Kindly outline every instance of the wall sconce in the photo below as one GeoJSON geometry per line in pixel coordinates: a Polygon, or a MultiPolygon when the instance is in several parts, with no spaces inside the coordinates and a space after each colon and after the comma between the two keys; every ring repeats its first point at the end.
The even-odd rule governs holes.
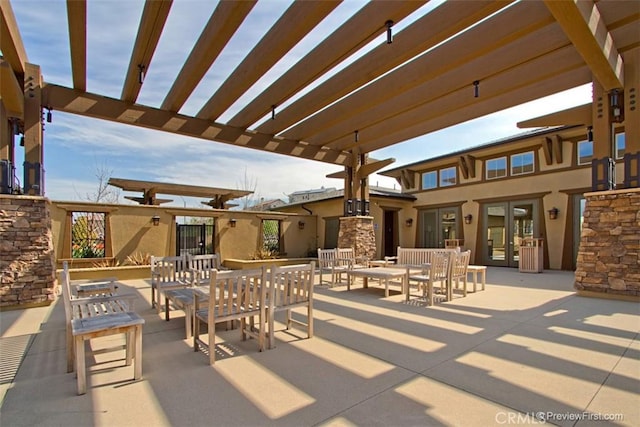
{"type": "Polygon", "coordinates": [[[410,218],[405,221],[407,222],[405,222],[407,227],[411,227],[413,223],[413,220],[414,219],[410,218]]]}
{"type": "Polygon", "coordinates": [[[301,231],[302,230],[305,228],[305,222],[301,220],[299,221],[298,222],[298,227],[301,231]]]}
{"type": "Polygon", "coordinates": [[[231,228],[235,228],[236,226],[236,221],[237,223],[236,219],[232,218],[230,219],[229,220],[229,224],[231,228]]]}
{"type": "Polygon", "coordinates": [[[469,215],[464,216],[464,220],[465,224],[471,224],[472,222],[473,217],[472,214],[467,214],[469,215]]]}
{"type": "Polygon", "coordinates": [[[153,226],[158,226],[160,222],[160,216],[156,215],[154,215],[151,219],[153,226]]]}
{"type": "Polygon", "coordinates": [[[557,219],[559,211],[558,208],[554,207],[552,209],[548,210],[549,218],[549,219],[553,220],[557,219]]]}

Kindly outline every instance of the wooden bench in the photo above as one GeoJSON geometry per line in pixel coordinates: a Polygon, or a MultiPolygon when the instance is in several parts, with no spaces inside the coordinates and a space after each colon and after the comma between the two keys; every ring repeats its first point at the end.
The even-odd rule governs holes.
{"type": "Polygon", "coordinates": [[[86,393],[85,341],[94,338],[117,334],[126,334],[126,365],[130,366],[134,360],[134,380],[142,377],[142,326],[146,321],[133,311],[133,303],[136,296],[107,295],[73,298],[71,291],[71,286],[68,265],[65,261],[61,275],[61,285],[64,303],[66,320],[67,354],[67,372],[77,371],[77,389],[79,395],[86,393]]]}
{"type": "Polygon", "coordinates": [[[397,256],[385,256],[385,262],[389,263],[384,266],[404,268],[408,266],[420,266],[430,263],[434,254],[439,253],[449,254],[456,253],[457,249],[427,248],[409,248],[397,247],[397,256]]]}

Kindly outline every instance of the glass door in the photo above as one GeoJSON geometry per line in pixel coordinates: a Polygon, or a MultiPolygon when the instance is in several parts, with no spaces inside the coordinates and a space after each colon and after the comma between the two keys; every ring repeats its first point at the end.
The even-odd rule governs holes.
{"type": "Polygon", "coordinates": [[[445,248],[445,239],[455,239],[459,238],[459,230],[458,207],[452,208],[445,208],[425,210],[420,213],[420,238],[418,242],[418,247],[433,248],[445,248]]]}
{"type": "Polygon", "coordinates": [[[484,205],[483,219],[485,226],[485,232],[483,238],[483,245],[485,249],[485,264],[497,266],[517,267],[519,262],[520,248],[524,239],[538,235],[537,206],[537,201],[513,201],[492,203],[484,205]]]}

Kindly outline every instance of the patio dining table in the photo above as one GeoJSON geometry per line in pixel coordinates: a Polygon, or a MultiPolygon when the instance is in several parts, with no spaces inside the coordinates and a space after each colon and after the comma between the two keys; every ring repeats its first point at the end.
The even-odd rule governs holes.
{"type": "Polygon", "coordinates": [[[368,289],[368,279],[371,278],[378,279],[382,282],[384,282],[385,288],[385,297],[389,297],[389,282],[393,279],[401,279],[402,281],[401,289],[402,293],[408,292],[408,284],[407,269],[403,268],[379,267],[372,268],[364,268],[354,269],[347,271],[348,279],[347,286],[347,290],[350,291],[352,279],[360,276],[363,280],[363,287],[368,289]]]}

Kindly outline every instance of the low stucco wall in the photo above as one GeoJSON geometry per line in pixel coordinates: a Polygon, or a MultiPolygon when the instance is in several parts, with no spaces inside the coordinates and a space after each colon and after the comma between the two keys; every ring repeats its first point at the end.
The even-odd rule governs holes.
{"type": "Polygon", "coordinates": [[[227,268],[235,270],[238,269],[245,269],[258,268],[264,266],[278,266],[287,265],[304,264],[313,261],[317,262],[317,258],[280,258],[276,259],[251,260],[229,259],[224,260],[223,265],[227,268]]]}
{"type": "MultiPolygon", "coordinates": [[[[90,280],[99,279],[107,277],[115,277],[120,280],[150,279],[150,265],[143,265],[141,266],[126,266],[102,268],[70,268],[69,271],[71,280],[76,280],[85,279],[90,280]]],[[[60,277],[61,269],[56,270],[57,277],[60,277]]]]}

